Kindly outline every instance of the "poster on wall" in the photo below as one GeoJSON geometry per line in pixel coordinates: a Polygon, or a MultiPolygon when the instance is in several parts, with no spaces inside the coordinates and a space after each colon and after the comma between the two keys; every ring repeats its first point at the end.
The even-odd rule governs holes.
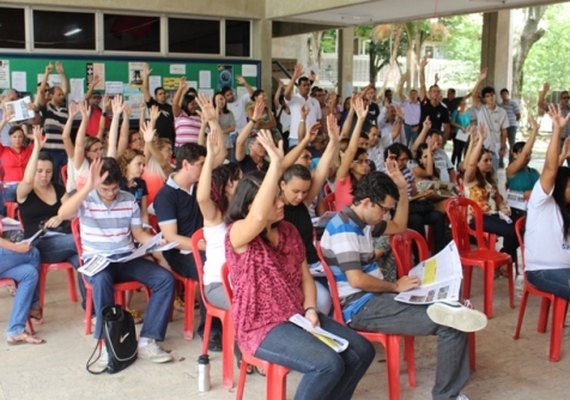
{"type": "Polygon", "coordinates": [[[145,62],[129,62],[128,67],[129,85],[132,87],[142,87],[142,73],[144,68],[145,62]]]}
{"type": "Polygon", "coordinates": [[[10,88],[10,73],[9,60],[0,60],[0,87],[1,89],[5,89],[10,88]]]}
{"type": "Polygon", "coordinates": [[[101,63],[86,63],[86,72],[85,81],[87,85],[91,84],[95,76],[99,78],[98,82],[94,88],[94,90],[105,90],[105,64],[101,63]]]}

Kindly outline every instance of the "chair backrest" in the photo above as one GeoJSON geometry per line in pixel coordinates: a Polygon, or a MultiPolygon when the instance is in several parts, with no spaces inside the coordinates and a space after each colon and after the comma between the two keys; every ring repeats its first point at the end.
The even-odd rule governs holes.
{"type": "Polygon", "coordinates": [[[199,279],[199,284],[201,296],[204,303],[208,303],[205,297],[204,292],[204,282],[203,284],[204,267],[200,253],[199,243],[203,240],[205,244],[205,241],[203,231],[203,227],[195,231],[191,238],[191,243],[192,251],[199,279]]]}
{"type": "Polygon", "coordinates": [[[390,239],[390,243],[397,267],[398,271],[398,278],[409,274],[410,269],[414,267],[417,263],[426,259],[430,256],[428,245],[424,237],[416,231],[408,229],[404,233],[393,235],[390,239]],[[417,249],[418,260],[414,261],[414,248],[417,249]]]}
{"type": "Polygon", "coordinates": [[[524,233],[526,220],[526,216],[524,216],[520,218],[515,222],[515,231],[521,252],[522,256],[522,263],[524,269],[526,265],[525,260],[524,233]]]}
{"type": "Polygon", "coordinates": [[[83,264],[82,257],[83,254],[82,250],[82,246],[80,232],[80,222],[79,218],[74,218],[71,222],[71,229],[74,241],[81,265],[83,264]]]}
{"type": "Polygon", "coordinates": [[[229,281],[229,267],[227,263],[225,263],[222,267],[221,273],[222,277],[222,285],[226,296],[230,304],[232,303],[233,297],[233,291],[231,285],[229,281]]]}
{"type": "Polygon", "coordinates": [[[64,186],[66,186],[68,177],[68,164],[66,164],[62,166],[60,171],[61,175],[61,180],[64,186]]]}
{"type": "Polygon", "coordinates": [[[486,243],[483,228],[483,214],[481,209],[477,203],[470,199],[462,197],[454,197],[448,200],[446,207],[446,213],[451,223],[452,233],[452,237],[458,247],[459,252],[470,250],[471,246],[470,241],[471,236],[476,237],[477,248],[488,248],[489,245],[486,243]],[[471,228],[469,224],[470,218],[475,228],[471,228]]]}
{"type": "Polygon", "coordinates": [[[326,276],[330,294],[333,307],[333,319],[338,322],[344,325],[345,324],[339,297],[338,292],[337,284],[332,271],[330,267],[324,258],[320,244],[320,242],[317,242],[316,245],[317,252],[326,276]]]}
{"type": "Polygon", "coordinates": [[[324,197],[323,200],[323,204],[327,212],[328,211],[336,211],[335,198],[335,193],[333,192],[324,197]]]}

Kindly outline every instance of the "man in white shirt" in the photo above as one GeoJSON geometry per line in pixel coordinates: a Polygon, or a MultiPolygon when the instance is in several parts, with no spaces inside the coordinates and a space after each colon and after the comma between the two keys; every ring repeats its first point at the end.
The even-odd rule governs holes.
{"type": "Polygon", "coordinates": [[[303,76],[303,67],[298,63],[295,67],[293,75],[286,88],[284,94],[285,100],[290,109],[291,117],[291,122],[289,138],[289,148],[298,144],[302,137],[299,137],[299,124],[303,122],[306,124],[306,132],[310,132],[310,127],[321,119],[321,107],[319,103],[315,98],[309,97],[310,88],[311,84],[309,78],[303,76]],[[309,111],[305,120],[302,119],[301,109],[304,105],[309,111]],[[293,87],[297,84],[298,90],[298,94],[293,94],[293,87]]]}

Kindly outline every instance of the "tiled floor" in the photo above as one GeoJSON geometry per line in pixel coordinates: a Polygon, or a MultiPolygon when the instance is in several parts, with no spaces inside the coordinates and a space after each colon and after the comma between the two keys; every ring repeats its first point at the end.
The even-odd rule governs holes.
{"type": "MultiPolygon", "coordinates": [[[[172,349],[178,360],[173,364],[156,365],[140,360],[126,370],[116,375],[93,376],[86,372],[85,363],[94,345],[94,339],[83,334],[83,315],[80,305],[69,302],[64,274],[52,272],[48,277],[48,283],[44,324],[36,326],[38,333],[48,341],[46,345],[9,347],[0,341],[0,400],[53,399],[107,399],[114,398],[137,399],[234,399],[236,390],[229,392],[221,387],[221,362],[219,354],[212,354],[212,391],[198,394],[196,378],[196,362],[200,349],[200,340],[184,341],[182,337],[182,314],[177,312],[169,328],[165,347],[172,349]]],[[[530,299],[521,339],[517,341],[512,340],[517,310],[508,309],[506,279],[500,279],[496,282],[495,307],[495,318],[489,322],[488,328],[477,335],[477,369],[464,389],[471,399],[562,399],[570,397],[570,350],[566,344],[560,363],[548,362],[549,335],[536,333],[538,300],[530,299]]],[[[416,358],[417,388],[407,387],[407,375],[402,368],[402,399],[418,400],[429,399],[435,368],[435,337],[416,338],[416,358]]],[[[354,399],[387,399],[386,375],[382,349],[378,347],[376,360],[357,389],[354,399]]],[[[264,377],[254,375],[247,378],[245,399],[263,399],[265,395],[264,377]]],[[[12,300],[4,288],[0,293],[0,331],[4,332],[12,300]]],[[[477,271],[475,275],[473,303],[481,308],[481,274],[477,271]]],[[[300,375],[293,372],[288,378],[288,397],[293,398],[300,375]]],[[[136,295],[135,304],[144,305],[143,295],[136,295]]]]}

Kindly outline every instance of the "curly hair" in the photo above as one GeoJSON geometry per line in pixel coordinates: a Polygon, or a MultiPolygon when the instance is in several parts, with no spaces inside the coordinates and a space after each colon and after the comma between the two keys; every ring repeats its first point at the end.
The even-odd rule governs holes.
{"type": "Polygon", "coordinates": [[[212,173],[212,179],[210,197],[224,215],[229,206],[229,200],[226,195],[225,192],[226,185],[231,182],[240,180],[241,172],[238,164],[234,162],[221,165],[214,169],[212,173]]]}
{"type": "Polygon", "coordinates": [[[139,150],[133,149],[127,149],[118,157],[117,161],[119,165],[123,177],[126,177],[129,164],[138,156],[140,156],[144,157],[144,153],[139,150]]]}

